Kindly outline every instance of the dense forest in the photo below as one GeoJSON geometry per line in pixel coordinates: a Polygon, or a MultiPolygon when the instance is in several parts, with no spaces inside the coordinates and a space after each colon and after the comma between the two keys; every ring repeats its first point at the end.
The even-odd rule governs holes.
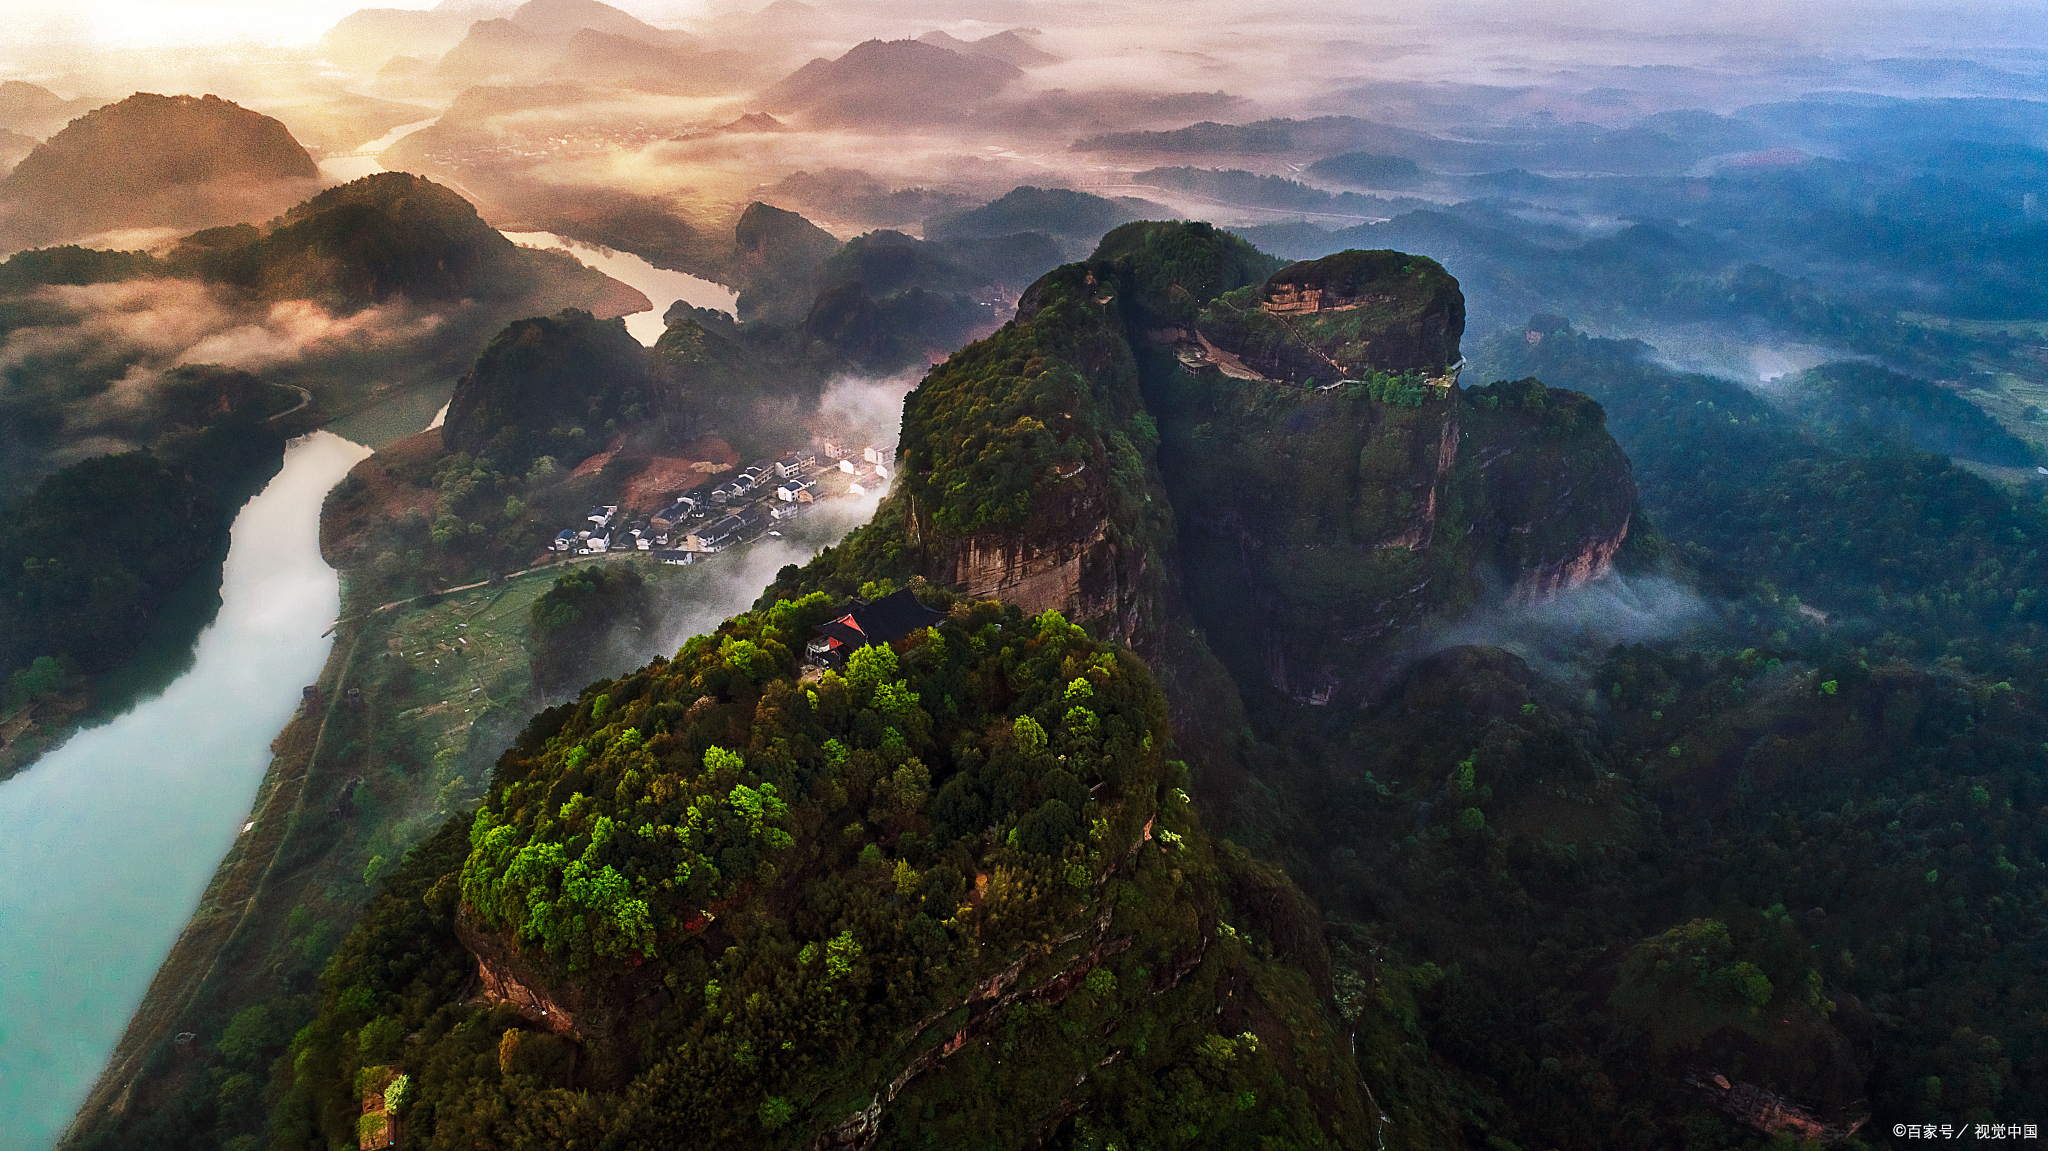
{"type": "Polygon", "coordinates": [[[322,1146],[354,1139],[366,1094],[406,1077],[395,1111],[411,1146],[668,1146],[697,1141],[799,1147],[820,1139],[908,1146],[1027,1142],[1056,1132],[1085,1146],[1368,1146],[1370,1121],[1339,1036],[1307,975],[1270,957],[1296,949],[1327,979],[1312,913],[1283,877],[1204,834],[1167,752],[1162,699],[1141,664],[1052,613],[1032,620],[998,603],[961,601],[898,646],[862,647],[840,672],[798,676],[792,649],[837,610],[819,593],[730,621],[676,654],[537,716],[501,761],[485,807],[412,853],[323,974],[320,1019],[297,1035],[279,1064],[277,1146],[322,1146]],[[527,1010],[458,1000],[477,969],[472,951],[527,1010]]]}
{"type": "MultiPolygon", "coordinates": [[[[2048,914],[2048,724],[2037,704],[2039,506],[1921,448],[1932,441],[2011,451],[2012,443],[1918,379],[1851,364],[1813,371],[1773,396],[1657,365],[1642,344],[1589,338],[1553,316],[1485,342],[1474,357],[1483,388],[1428,383],[1457,356],[1457,326],[1422,327],[1416,355],[1317,390],[1308,362],[1387,335],[1354,315],[1261,328],[1246,312],[1307,282],[1235,238],[1203,226],[1135,225],[1027,291],[1017,321],[957,354],[906,402],[902,482],[868,527],[775,582],[753,612],[535,718],[501,759],[484,804],[405,856],[319,979],[315,1023],[312,986],[237,1015],[211,1042],[220,1090],[160,1128],[254,1139],[254,1086],[268,1065],[264,1128],[279,1146],[322,1146],[395,1122],[408,1145],[890,1144],[1747,1148],[1811,1138],[1856,1148],[1896,1122],[2006,1123],[2048,1103],[2041,923],[2048,914]],[[1343,707],[1290,685],[1238,627],[1274,589],[1231,590],[1205,539],[1273,549],[1271,585],[1315,570],[1316,539],[1257,501],[1319,515],[1320,440],[1338,431],[1363,478],[1417,497],[1368,516],[1448,578],[1401,631],[1336,649],[1343,707]],[[957,596],[930,579],[978,540],[1079,539],[1078,601],[1110,605],[1082,621],[957,596]],[[823,672],[799,667],[795,653],[849,596],[885,598],[904,585],[942,618],[823,672]],[[1592,548],[1621,567],[1589,588],[1516,600],[1489,578],[1543,572],[1592,548]],[[1613,604],[1657,620],[1619,641],[1600,617],[1613,604]],[[1248,380],[1217,367],[1233,346],[1277,376],[1248,380]],[[1123,581],[1092,601],[1089,562],[1123,581]],[[1259,495],[1214,483],[1219,460],[1259,495]],[[1252,427],[1229,448],[1214,419],[1252,427]]],[[[460,507],[493,510],[541,478],[506,460],[414,447],[338,489],[329,517],[365,525],[356,547],[487,548],[496,528],[466,529],[460,507]],[[376,522],[386,481],[448,499],[448,512],[376,522]]],[[[567,579],[533,605],[533,632],[573,651],[588,620],[636,612],[632,581],[567,579]]],[[[1433,264],[1351,258],[1334,266],[1426,273],[1387,317],[1450,317],[1433,264]]]]}
{"type": "MultiPolygon", "coordinates": [[[[1993,1122],[2041,1107],[2048,1053],[2040,1044],[2043,900],[2044,752],[2035,675],[2041,628],[2032,588],[2042,510],[1960,467],[1911,447],[1923,425],[1943,423],[2001,444],[1914,381],[1849,367],[1816,373],[1817,406],[1775,405],[1740,385],[1658,367],[1639,344],[1589,339],[1554,321],[1486,343],[1475,372],[1550,384],[1548,405],[1602,402],[1606,424],[1630,454],[1641,501],[1627,579],[1606,593],[1640,604],[1690,582],[1703,597],[1660,601],[1676,615],[1653,642],[1614,645],[1590,602],[1580,622],[1493,623],[1517,651],[1457,646],[1408,667],[1360,712],[1318,709],[1262,683],[1256,658],[1231,663],[1246,712],[1225,829],[1287,865],[1330,916],[1339,1002],[1357,1031],[1362,1074],[1409,1145],[1741,1146],[1756,1139],[1757,1099],[1789,1101],[1817,1135],[1836,1139],[1861,1121],[1993,1122]]],[[[901,509],[886,505],[874,524],[803,571],[786,571],[772,595],[916,569],[901,509]]],[[[1205,604],[1198,567],[1186,566],[1191,609],[1214,635],[1244,616],[1242,596],[1205,604]]],[[[1172,293],[1133,291],[1136,277],[1119,280],[1127,315],[1168,313],[1172,293]]],[[[989,363],[1029,380],[1030,344],[989,363]]],[[[1544,396],[1541,384],[1466,390],[1466,395],[1544,396]]],[[[957,489],[985,501],[1005,487],[985,482],[957,489]]],[[[1038,467],[1058,459],[1061,437],[1049,434],[1038,467]]],[[[983,347],[1027,337],[1023,323],[983,347]]],[[[1038,418],[1028,402],[1003,419],[1038,418]]]]}

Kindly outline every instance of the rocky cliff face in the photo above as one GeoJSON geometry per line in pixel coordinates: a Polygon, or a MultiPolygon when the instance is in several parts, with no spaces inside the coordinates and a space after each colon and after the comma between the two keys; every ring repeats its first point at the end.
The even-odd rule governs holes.
{"type": "Polygon", "coordinates": [[[1524,606],[1607,575],[1626,541],[1633,521],[1636,493],[1629,462],[1605,431],[1604,411],[1584,394],[1546,387],[1534,378],[1464,391],[1465,402],[1475,413],[1465,449],[1479,498],[1474,528],[1492,556],[1497,587],[1506,585],[1505,602],[1524,606]]]}
{"type": "Polygon", "coordinates": [[[1104,241],[1115,257],[1062,267],[1025,292],[1016,322],[936,369],[906,404],[900,526],[879,523],[873,533],[902,532],[918,574],[958,589],[1080,619],[1153,659],[1219,657],[1241,689],[1271,690],[1305,704],[1359,703],[1416,644],[1415,629],[1448,622],[1484,602],[1529,603],[1605,575],[1626,538],[1636,498],[1628,464],[1591,400],[1530,381],[1462,389],[1457,379],[1464,307],[1455,281],[1430,259],[1389,252],[1349,252],[1276,270],[1240,242],[1188,225],[1130,225],[1104,241]]]}
{"type": "Polygon", "coordinates": [[[906,402],[899,487],[870,528],[777,588],[852,587],[879,575],[912,576],[1084,621],[1099,634],[1127,641],[1159,671],[1182,741],[1210,787],[1225,791],[1252,772],[1236,750],[1252,694],[1267,707],[1365,705],[1440,627],[1485,604],[1528,604],[1606,575],[1629,533],[1636,499],[1629,466],[1590,399],[1531,381],[1474,388],[1458,384],[1464,306],[1455,281],[1430,259],[1397,253],[1352,251],[1286,268],[1206,225],[1134,224],[1115,230],[1090,261],[1054,270],[1023,294],[1016,321],[936,368],[906,402]]]}
{"type": "Polygon", "coordinates": [[[1525,604],[1606,575],[1627,533],[1636,495],[1626,459],[1607,434],[1598,405],[1533,381],[1468,390],[1456,382],[1464,308],[1455,280],[1428,259],[1391,252],[1347,252],[1281,269],[1259,283],[1220,293],[1185,324],[1150,329],[1138,360],[1148,412],[1159,428],[1158,470],[1177,525],[1179,572],[1194,619],[1241,684],[1258,681],[1299,701],[1318,705],[1361,698],[1418,626],[1448,620],[1489,599],[1525,604]]]}
{"type": "Polygon", "coordinates": [[[1053,609],[1070,618],[1093,620],[1104,633],[1129,643],[1143,633],[1143,590],[1149,573],[1144,551],[1123,546],[1113,535],[1100,483],[1088,481],[1084,464],[1059,480],[1056,510],[1071,529],[1052,535],[994,532],[977,534],[955,543],[944,554],[940,579],[974,598],[994,598],[1013,603],[1032,615],[1053,609]]]}

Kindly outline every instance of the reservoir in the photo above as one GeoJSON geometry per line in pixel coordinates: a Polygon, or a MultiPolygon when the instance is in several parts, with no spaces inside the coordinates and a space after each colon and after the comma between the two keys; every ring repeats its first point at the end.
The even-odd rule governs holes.
{"type": "Polygon", "coordinates": [[[164,691],[106,725],[85,730],[0,787],[0,1115],[0,1151],[38,1151],[52,1144],[99,1073],[145,990],[242,824],[270,758],[267,747],[299,703],[301,686],[317,681],[331,643],[321,637],[339,606],[338,577],[318,553],[318,519],[323,497],[369,449],[330,433],[318,432],[290,444],[281,471],[236,517],[224,570],[219,615],[197,640],[192,668],[164,691]]]}

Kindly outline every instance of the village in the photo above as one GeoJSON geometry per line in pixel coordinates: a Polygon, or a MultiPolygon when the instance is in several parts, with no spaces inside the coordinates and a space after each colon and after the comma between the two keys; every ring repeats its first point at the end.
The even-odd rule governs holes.
{"type": "Polygon", "coordinates": [[[659,562],[683,565],[766,535],[780,535],[780,526],[808,513],[825,499],[876,495],[886,490],[894,471],[895,447],[857,445],[820,435],[810,445],[774,459],[758,460],[729,476],[714,472],[693,487],[668,489],[653,496],[637,491],[624,502],[591,506],[582,521],[560,529],[547,546],[558,555],[595,555],[624,551],[644,552],[659,562]]]}

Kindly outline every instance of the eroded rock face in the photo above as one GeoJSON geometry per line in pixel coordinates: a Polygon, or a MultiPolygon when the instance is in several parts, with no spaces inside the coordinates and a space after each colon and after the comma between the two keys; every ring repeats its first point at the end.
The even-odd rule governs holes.
{"type": "Polygon", "coordinates": [[[1029,531],[979,533],[957,542],[948,555],[940,578],[971,597],[1003,599],[1034,615],[1053,609],[1070,619],[1087,620],[1125,643],[1135,642],[1141,630],[1147,564],[1144,552],[1120,545],[1111,532],[1111,523],[1083,468],[1063,481],[1072,490],[1061,504],[1066,529],[1056,534],[1029,531]]]}
{"type": "Polygon", "coordinates": [[[472,909],[465,905],[456,918],[456,934],[465,947],[477,958],[481,998],[491,1002],[508,1003],[518,1008],[522,1015],[537,1026],[558,1034],[580,1037],[577,1013],[564,1005],[545,985],[542,979],[501,935],[484,929],[478,922],[472,909]]]}
{"type": "Polygon", "coordinates": [[[1203,362],[1176,356],[1152,390],[1161,430],[1160,466],[1176,513],[1189,599],[1213,649],[1237,673],[1312,705],[1358,698],[1383,672],[1374,665],[1412,645],[1407,631],[1451,620],[1483,602],[1532,603],[1607,575],[1626,538],[1637,499],[1628,462],[1604,429],[1604,415],[1589,399],[1530,381],[1463,390],[1451,382],[1367,383],[1316,391],[1277,381],[1247,381],[1203,362]]]}
{"type": "Polygon", "coordinates": [[[1527,379],[1468,390],[1465,397],[1472,416],[1465,450],[1475,475],[1474,530],[1484,542],[1508,604],[1518,606],[1541,602],[1564,590],[1585,585],[1610,573],[1634,520],[1636,492],[1630,463],[1605,430],[1603,410],[1587,397],[1527,379]]]}

